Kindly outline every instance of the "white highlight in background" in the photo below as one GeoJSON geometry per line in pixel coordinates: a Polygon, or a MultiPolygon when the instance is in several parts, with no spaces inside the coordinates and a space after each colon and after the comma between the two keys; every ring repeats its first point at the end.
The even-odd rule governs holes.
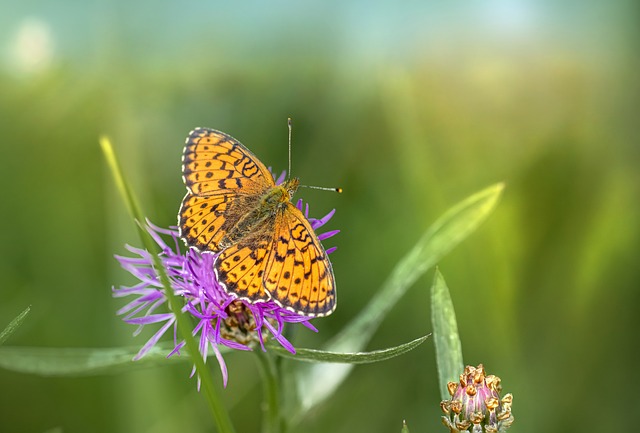
{"type": "Polygon", "coordinates": [[[52,33],[50,27],[46,22],[38,18],[30,17],[24,19],[19,25],[14,37],[10,43],[8,52],[9,56],[9,66],[14,72],[22,74],[33,74],[47,69],[52,65],[54,51],[52,33]]]}

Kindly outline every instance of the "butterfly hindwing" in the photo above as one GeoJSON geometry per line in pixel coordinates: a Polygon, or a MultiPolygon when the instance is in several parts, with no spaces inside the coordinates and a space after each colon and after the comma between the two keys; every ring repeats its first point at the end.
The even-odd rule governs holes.
{"type": "Polygon", "coordinates": [[[179,225],[180,235],[188,245],[203,251],[217,252],[234,244],[248,234],[246,226],[248,222],[246,216],[260,204],[261,196],[256,194],[246,194],[227,191],[207,196],[198,196],[188,193],[183,200],[179,215],[179,225]]]}
{"type": "Polygon", "coordinates": [[[335,281],[330,262],[324,249],[311,226],[300,210],[288,201],[285,206],[276,216],[272,248],[268,260],[264,282],[265,290],[271,294],[272,298],[284,307],[299,314],[307,316],[325,316],[334,311],[336,299],[335,281]]]}
{"type": "Polygon", "coordinates": [[[270,299],[270,295],[264,291],[263,280],[269,252],[273,243],[272,237],[273,229],[271,220],[265,220],[261,225],[260,229],[254,231],[237,243],[223,250],[216,259],[214,267],[219,282],[223,284],[226,291],[234,294],[241,298],[247,299],[251,301],[262,301],[270,299]]]}
{"type": "Polygon", "coordinates": [[[229,207],[231,202],[236,199],[236,195],[232,193],[220,194],[204,197],[194,195],[188,192],[183,201],[179,213],[179,226],[180,236],[186,241],[187,245],[195,247],[201,250],[205,250],[216,252],[220,250],[219,245],[226,232],[221,229],[225,223],[229,218],[225,214],[229,207]]]}

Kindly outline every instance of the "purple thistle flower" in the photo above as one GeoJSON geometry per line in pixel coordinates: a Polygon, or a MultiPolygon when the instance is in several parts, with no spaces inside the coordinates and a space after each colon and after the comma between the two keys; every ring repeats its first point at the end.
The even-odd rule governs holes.
{"type": "MultiPolygon", "coordinates": [[[[269,334],[291,353],[295,353],[295,348],[283,335],[285,323],[300,323],[317,333],[316,328],[310,323],[311,317],[302,316],[287,310],[273,301],[251,303],[225,291],[217,280],[213,266],[217,254],[201,253],[191,248],[185,253],[181,253],[177,227],[165,229],[156,226],[147,221],[147,230],[161,250],[159,257],[176,295],[183,296],[185,303],[181,310],[192,316],[197,323],[193,331],[194,336],[199,339],[199,349],[205,361],[211,349],[219,362],[225,387],[228,379],[227,369],[220,349],[221,345],[231,349],[251,350],[258,342],[262,350],[266,351],[265,342],[269,334]]],[[[128,323],[139,325],[134,335],[139,334],[145,325],[161,324],[160,328],[143,346],[133,360],[141,359],[152,348],[169,329],[173,327],[174,348],[167,356],[178,354],[185,343],[177,339],[176,316],[171,312],[158,312],[167,301],[158,273],[154,267],[153,258],[148,251],[126,245],[126,249],[135,257],[116,256],[122,267],[138,279],[138,283],[129,287],[122,286],[113,290],[113,297],[135,296],[135,298],[116,312],[128,323]]],[[[321,219],[308,218],[309,207],[299,200],[296,205],[305,214],[315,231],[331,219],[334,209],[321,219]]],[[[338,234],[338,229],[318,235],[320,241],[338,234]]],[[[329,254],[336,250],[334,246],[325,251],[329,254]]]]}

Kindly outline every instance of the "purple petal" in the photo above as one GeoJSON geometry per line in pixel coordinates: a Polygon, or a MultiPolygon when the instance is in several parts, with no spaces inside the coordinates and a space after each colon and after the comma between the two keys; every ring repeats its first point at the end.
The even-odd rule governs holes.
{"type": "Polygon", "coordinates": [[[319,332],[317,328],[314,326],[308,321],[303,321],[305,322],[301,322],[303,326],[304,326],[316,333],[319,332]]]}
{"type": "Polygon", "coordinates": [[[146,316],[142,317],[127,319],[125,321],[132,324],[146,325],[148,324],[161,322],[166,320],[173,319],[174,317],[173,313],[165,313],[163,314],[159,314],[146,316]]]}
{"type": "Polygon", "coordinates": [[[278,185],[282,184],[285,181],[286,177],[286,170],[283,170],[280,175],[279,175],[277,179],[275,179],[275,183],[278,185]]]}
{"type": "Polygon", "coordinates": [[[325,224],[332,218],[335,213],[335,209],[331,211],[319,220],[315,220],[312,224],[312,226],[315,230],[321,227],[325,224]]]}
{"type": "Polygon", "coordinates": [[[293,354],[297,353],[296,352],[295,349],[287,339],[281,334],[275,330],[271,324],[267,321],[264,322],[265,325],[270,331],[274,337],[285,349],[293,354]]]}
{"type": "Polygon", "coordinates": [[[176,354],[180,355],[180,350],[187,344],[183,341],[182,341],[174,347],[174,348],[167,356],[167,358],[176,354]]]}
{"type": "Polygon", "coordinates": [[[326,232],[319,235],[318,234],[318,239],[321,241],[334,236],[340,232],[340,230],[334,230],[332,231],[326,232]]]}
{"type": "Polygon", "coordinates": [[[173,236],[176,234],[177,226],[174,226],[167,229],[162,228],[154,224],[147,218],[145,220],[147,225],[153,230],[147,230],[150,232],[154,232],[163,234],[171,236],[173,236]],[[175,231],[173,228],[175,227],[175,231]]]}
{"type": "Polygon", "coordinates": [[[138,360],[144,356],[158,341],[161,337],[166,331],[174,322],[175,318],[172,316],[170,320],[157,331],[145,344],[138,353],[133,359],[134,361],[138,360]]]}
{"type": "Polygon", "coordinates": [[[228,373],[226,364],[223,357],[218,348],[217,345],[216,345],[212,343],[211,346],[214,351],[216,357],[220,366],[222,376],[223,380],[223,384],[224,388],[226,388],[228,381],[228,373]]]}

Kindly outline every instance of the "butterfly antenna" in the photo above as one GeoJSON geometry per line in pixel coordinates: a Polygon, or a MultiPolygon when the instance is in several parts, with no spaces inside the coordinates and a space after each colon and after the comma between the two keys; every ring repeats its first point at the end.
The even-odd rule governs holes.
{"type": "Polygon", "coordinates": [[[292,145],[291,147],[292,137],[292,122],[291,118],[288,118],[288,165],[287,178],[291,180],[291,151],[292,145]]]}
{"type": "MultiPolygon", "coordinates": [[[[292,122],[291,118],[288,118],[288,126],[289,156],[289,160],[288,179],[292,178],[291,177],[291,151],[292,145],[291,147],[292,127],[292,122]]],[[[343,189],[339,187],[323,187],[315,186],[301,185],[298,187],[320,190],[331,191],[341,193],[343,192],[343,189]]]]}
{"type": "Polygon", "coordinates": [[[343,192],[343,189],[339,187],[325,187],[315,186],[303,185],[298,186],[301,188],[306,188],[319,190],[330,191],[341,193],[343,192]]]}

